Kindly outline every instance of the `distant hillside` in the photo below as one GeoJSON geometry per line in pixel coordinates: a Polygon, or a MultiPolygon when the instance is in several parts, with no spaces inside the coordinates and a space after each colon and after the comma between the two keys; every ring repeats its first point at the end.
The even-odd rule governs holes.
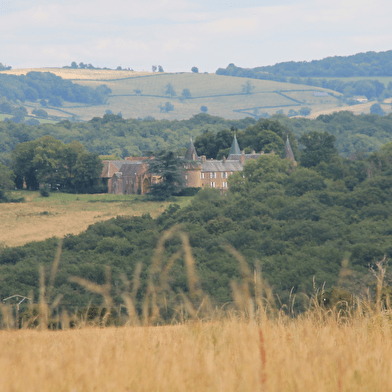
{"type": "MultiPolygon", "coordinates": [[[[146,72],[142,73],[128,71],[58,68],[49,68],[45,69],[30,69],[20,70],[16,69],[0,72],[0,76],[7,75],[24,75],[32,71],[48,72],[79,85],[90,88],[94,91],[103,84],[112,92],[105,96],[105,103],[95,104],[63,101],[61,109],[50,104],[44,108],[48,115],[67,119],[87,121],[94,117],[101,117],[106,113],[121,114],[123,118],[138,118],[153,117],[157,119],[177,120],[188,119],[201,112],[229,119],[239,119],[249,116],[256,118],[267,117],[279,111],[287,114],[291,111],[298,114],[302,107],[309,107],[312,112],[336,110],[339,104],[339,93],[319,87],[260,80],[246,79],[235,77],[230,78],[214,74],[180,73],[175,74],[146,72]],[[325,93],[320,95],[314,93],[325,93]]],[[[42,108],[39,101],[26,101],[24,105],[31,115],[32,110],[42,108]]]]}
{"type": "MultiPolygon", "coordinates": [[[[267,73],[279,78],[290,77],[363,77],[386,76],[392,76],[392,50],[384,52],[372,52],[360,53],[349,56],[339,56],[329,57],[319,60],[296,62],[292,61],[280,63],[270,66],[263,66],[250,69],[238,69],[237,72],[244,72],[249,78],[252,72],[254,76],[260,73],[267,73]]],[[[234,68],[234,64],[230,64],[226,69],[218,69],[217,74],[223,75],[234,68]]],[[[231,77],[234,74],[230,73],[231,77]]]]}
{"type": "MultiPolygon", "coordinates": [[[[272,66],[257,67],[252,69],[238,67],[231,63],[225,68],[219,68],[216,72],[217,76],[238,77],[281,82],[322,88],[338,92],[342,95],[340,104],[345,104],[349,106],[358,104],[357,97],[365,97],[369,100],[377,99],[380,103],[392,97],[392,51],[378,53],[374,52],[361,53],[351,56],[337,56],[309,62],[289,62],[279,63],[272,66]]],[[[359,112],[368,113],[369,108],[363,107],[359,112]]],[[[318,113],[331,113],[331,111],[325,111],[321,109],[318,113]]],[[[357,109],[352,108],[351,111],[358,112],[357,109]]]]}

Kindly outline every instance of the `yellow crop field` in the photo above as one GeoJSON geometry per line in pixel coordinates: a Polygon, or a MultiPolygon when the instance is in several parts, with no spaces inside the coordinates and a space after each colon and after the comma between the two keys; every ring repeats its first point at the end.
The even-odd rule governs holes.
{"type": "Polygon", "coordinates": [[[65,79],[78,80],[96,80],[119,79],[126,78],[148,74],[149,72],[124,71],[110,70],[78,69],[60,68],[25,68],[21,69],[14,69],[10,70],[2,71],[3,74],[16,75],[24,75],[30,72],[50,72],[65,79]]]}
{"type": "Polygon", "coordinates": [[[337,392],[350,391],[371,391],[386,392],[392,390],[392,341],[390,313],[368,318],[360,318],[344,323],[331,316],[322,320],[311,316],[298,319],[263,320],[259,323],[235,319],[212,322],[197,322],[173,326],[157,327],[84,328],[75,330],[54,331],[21,330],[0,332],[0,391],[74,392],[105,391],[212,391],[238,392],[271,391],[288,392],[297,391],[337,392]]]}
{"type": "MultiPolygon", "coordinates": [[[[99,195],[79,195],[54,193],[48,198],[41,197],[38,192],[19,191],[14,193],[15,198],[23,196],[27,199],[25,203],[0,203],[0,245],[17,246],[33,241],[40,241],[55,236],[61,238],[68,233],[77,234],[87,229],[89,225],[121,215],[138,216],[148,213],[155,217],[162,213],[170,203],[166,202],[146,202],[134,196],[128,195],[124,196],[107,194],[99,195]]],[[[176,204],[185,205],[191,199],[186,197],[177,199],[176,204]]]]}

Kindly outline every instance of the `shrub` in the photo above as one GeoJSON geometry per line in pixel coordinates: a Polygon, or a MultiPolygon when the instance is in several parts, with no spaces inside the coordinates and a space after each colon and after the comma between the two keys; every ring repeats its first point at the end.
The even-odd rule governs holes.
{"type": "Polygon", "coordinates": [[[42,197],[49,197],[50,195],[50,190],[48,185],[47,184],[43,184],[45,185],[40,189],[40,193],[42,197]]]}

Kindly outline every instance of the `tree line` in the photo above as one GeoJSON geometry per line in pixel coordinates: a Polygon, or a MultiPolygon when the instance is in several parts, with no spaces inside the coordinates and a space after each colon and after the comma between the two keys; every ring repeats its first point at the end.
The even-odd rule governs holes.
{"type": "MultiPolygon", "coordinates": [[[[302,118],[288,118],[282,115],[275,115],[271,118],[257,121],[253,118],[248,117],[240,120],[228,120],[203,113],[198,114],[187,120],[156,120],[150,117],[137,119],[124,119],[120,116],[112,114],[106,114],[101,117],[96,117],[85,123],[75,123],[65,120],[55,124],[44,124],[32,126],[10,122],[0,122],[0,162],[6,164],[10,159],[11,152],[18,143],[35,140],[45,135],[50,135],[63,142],[68,144],[75,140],[81,142],[88,151],[119,158],[132,155],[142,156],[148,151],[155,151],[163,149],[170,149],[177,150],[188,146],[191,135],[194,139],[206,133],[205,137],[209,138],[210,146],[204,147],[202,154],[215,158],[226,155],[231,144],[233,134],[237,130],[241,148],[247,151],[254,149],[259,150],[265,148],[264,144],[267,140],[251,147],[251,143],[242,139],[242,134],[245,129],[260,123],[261,128],[266,127],[265,132],[273,127],[279,128],[277,122],[286,127],[297,138],[310,131],[327,132],[336,137],[336,146],[340,155],[347,157],[359,153],[370,153],[378,150],[380,146],[390,141],[392,125],[392,115],[383,116],[373,115],[366,115],[356,116],[349,112],[340,112],[329,115],[323,115],[314,120],[302,118]],[[224,131],[225,136],[215,140],[219,131],[224,131]],[[222,152],[218,155],[220,148],[222,152]]],[[[281,145],[285,140],[278,131],[277,135],[283,140],[277,142],[281,145]]],[[[273,147],[275,152],[279,151],[279,147],[273,147]]],[[[294,139],[290,136],[290,140],[295,144],[294,139]]]]}
{"type": "Polygon", "coordinates": [[[392,50],[382,52],[376,52],[372,51],[348,56],[340,56],[328,57],[320,60],[304,61],[291,61],[279,63],[273,65],[256,67],[252,69],[244,69],[236,66],[232,63],[225,69],[219,68],[217,72],[219,74],[238,73],[234,76],[256,75],[262,77],[262,73],[273,75],[276,77],[363,77],[386,76],[392,76],[392,50]]]}
{"type": "Polygon", "coordinates": [[[48,105],[60,107],[63,101],[71,102],[86,103],[94,105],[104,103],[111,92],[110,88],[103,84],[94,89],[90,87],[80,85],[64,79],[49,72],[30,72],[25,75],[14,75],[0,74],[0,95],[11,101],[19,101],[23,102],[40,100],[41,105],[46,106],[48,105]]]}
{"type": "Polygon", "coordinates": [[[79,142],[74,141],[69,144],[65,144],[51,136],[44,136],[34,141],[21,143],[17,145],[11,156],[11,167],[13,180],[17,189],[38,190],[44,183],[52,190],[60,190],[64,192],[81,193],[88,193],[105,192],[105,187],[101,181],[101,174],[103,166],[98,154],[87,152],[86,148],[79,142]]]}

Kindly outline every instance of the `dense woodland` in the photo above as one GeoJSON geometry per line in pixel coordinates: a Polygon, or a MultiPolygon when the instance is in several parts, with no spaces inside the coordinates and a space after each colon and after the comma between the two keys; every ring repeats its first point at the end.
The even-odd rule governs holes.
{"type": "MultiPolygon", "coordinates": [[[[392,115],[381,117],[375,114],[358,116],[348,112],[340,112],[329,115],[320,116],[315,121],[303,118],[294,119],[278,115],[257,122],[252,118],[245,118],[241,120],[227,120],[205,114],[198,114],[187,120],[175,121],[147,119],[124,119],[116,115],[105,115],[101,118],[97,117],[85,123],[72,123],[66,120],[56,124],[44,124],[32,126],[10,122],[0,122],[0,162],[6,164],[10,162],[11,153],[19,143],[36,140],[42,136],[49,135],[67,144],[77,141],[84,145],[88,152],[119,157],[144,155],[149,151],[165,149],[177,149],[187,147],[191,136],[195,139],[201,155],[206,154],[210,159],[227,155],[235,131],[237,131],[240,147],[248,152],[254,149],[258,152],[264,148],[266,152],[272,149],[276,152],[282,151],[287,131],[282,128],[283,125],[297,138],[310,131],[328,132],[336,137],[336,146],[340,154],[346,157],[360,153],[366,154],[376,151],[384,144],[390,141],[392,129],[392,115]],[[251,138],[245,137],[245,129],[253,127],[258,124],[260,128],[251,138]],[[203,143],[209,147],[202,147],[203,143]],[[269,143],[272,148],[268,148],[269,143]]],[[[290,140],[296,149],[295,138],[290,135],[290,140]]],[[[248,134],[253,132],[249,129],[248,134]]],[[[296,154],[300,154],[299,149],[296,154]]]]}
{"type": "Polygon", "coordinates": [[[105,85],[101,85],[94,89],[90,87],[78,85],[69,80],[65,80],[49,72],[30,72],[25,75],[14,75],[0,74],[0,95],[11,101],[35,101],[40,100],[41,105],[45,106],[47,105],[61,107],[63,101],[72,102],[87,103],[92,105],[97,104],[101,104],[105,102],[108,95],[112,91],[105,85]]]}
{"type": "Polygon", "coordinates": [[[120,116],[112,114],[106,114],[101,118],[97,117],[85,123],[72,123],[66,120],[55,124],[45,124],[34,126],[23,124],[15,124],[11,122],[0,122],[0,160],[4,163],[10,159],[10,154],[16,147],[18,143],[35,140],[45,135],[50,135],[63,142],[68,144],[74,141],[78,141],[84,145],[88,151],[104,155],[115,155],[122,157],[133,155],[139,156],[144,154],[148,151],[155,151],[161,149],[177,149],[188,145],[192,136],[196,136],[208,129],[215,133],[220,130],[234,128],[243,129],[257,122],[251,118],[239,120],[229,120],[204,114],[195,115],[191,119],[178,121],[156,120],[151,118],[141,119],[124,119],[120,116]]]}
{"type": "MultiPolygon", "coordinates": [[[[209,294],[214,305],[220,306],[232,300],[230,280],[242,279],[238,261],[226,245],[231,245],[245,256],[252,270],[260,263],[264,278],[269,282],[278,301],[286,304],[291,293],[296,295],[295,310],[300,311],[307,306],[307,298],[315,288],[340,286],[356,294],[361,294],[373,279],[369,269],[375,261],[392,256],[391,238],[392,184],[392,144],[388,143],[368,157],[358,156],[354,159],[340,158],[334,146],[334,135],[312,131],[302,136],[299,141],[304,147],[297,167],[276,155],[265,155],[256,161],[248,161],[242,174],[235,174],[229,178],[229,191],[223,195],[213,189],[206,189],[199,192],[188,207],[181,209],[174,201],[160,217],[153,219],[148,215],[140,217],[121,217],[93,225],[81,235],[69,235],[64,239],[61,260],[52,295],[63,294],[62,305],[74,310],[76,306],[86,306],[89,302],[100,303],[101,298],[67,279],[71,276],[80,276],[100,284],[105,283],[105,266],[111,266],[112,294],[116,303],[120,305],[123,286],[137,274],[137,265],[141,263],[140,287],[137,292],[137,310],[141,308],[142,294],[146,288],[154,250],[162,233],[176,225],[188,235],[203,290],[209,294]]],[[[59,241],[53,238],[46,241],[31,243],[21,247],[3,248],[0,254],[0,284],[2,297],[16,292],[27,295],[32,289],[38,297],[38,264],[44,264],[48,276],[59,241]]],[[[172,317],[171,310],[181,293],[188,290],[186,271],[182,253],[172,267],[167,294],[168,319],[172,317]]],[[[166,242],[165,250],[161,256],[164,264],[181,248],[181,239],[175,236],[166,242]]]]}

